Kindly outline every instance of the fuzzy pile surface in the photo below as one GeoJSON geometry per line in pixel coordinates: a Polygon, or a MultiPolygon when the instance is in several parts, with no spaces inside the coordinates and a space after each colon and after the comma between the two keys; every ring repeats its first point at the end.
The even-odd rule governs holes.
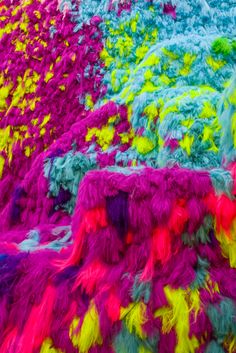
{"type": "Polygon", "coordinates": [[[236,353],[236,0],[1,0],[0,6],[0,353],[236,353]]]}

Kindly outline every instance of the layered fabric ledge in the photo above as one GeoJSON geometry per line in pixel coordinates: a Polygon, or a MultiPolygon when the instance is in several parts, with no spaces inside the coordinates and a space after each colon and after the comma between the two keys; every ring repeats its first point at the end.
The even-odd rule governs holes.
{"type": "Polygon", "coordinates": [[[236,0],[102,0],[2,0],[0,6],[0,353],[236,353],[236,32],[236,0]]]}
{"type": "Polygon", "coordinates": [[[149,168],[117,170],[92,171],[88,173],[80,184],[78,200],[72,222],[73,243],[59,254],[53,250],[38,249],[30,253],[22,251],[9,243],[0,259],[1,269],[1,320],[0,324],[1,339],[0,352],[17,352],[21,353],[42,352],[182,352],[236,352],[236,342],[236,202],[232,194],[227,194],[224,189],[214,187],[215,177],[206,172],[197,172],[179,168],[155,170],[149,168]]]}

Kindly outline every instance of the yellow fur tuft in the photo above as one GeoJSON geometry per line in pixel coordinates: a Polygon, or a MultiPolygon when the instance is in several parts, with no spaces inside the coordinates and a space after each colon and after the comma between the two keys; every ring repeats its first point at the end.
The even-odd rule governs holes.
{"type": "Polygon", "coordinates": [[[143,332],[142,327],[146,322],[147,321],[146,312],[146,306],[144,303],[140,302],[141,303],[132,303],[126,308],[121,308],[121,311],[120,318],[125,320],[126,325],[130,333],[134,333],[140,337],[141,339],[145,339],[147,334],[143,332]]]}
{"type": "Polygon", "coordinates": [[[194,311],[196,317],[200,309],[200,304],[199,293],[196,291],[189,296],[189,291],[181,289],[182,288],[176,290],[166,286],[164,289],[165,293],[169,306],[158,309],[155,313],[155,317],[159,317],[162,318],[162,331],[164,334],[169,332],[174,327],[176,331],[177,339],[177,344],[175,349],[175,353],[181,353],[185,352],[194,353],[197,347],[199,347],[199,343],[195,336],[189,337],[189,312],[194,311]]]}
{"type": "Polygon", "coordinates": [[[70,336],[74,347],[78,347],[80,353],[87,353],[91,347],[98,345],[102,345],[103,341],[100,331],[100,327],[99,318],[97,310],[95,303],[91,301],[89,308],[85,316],[81,328],[77,334],[76,329],[79,324],[79,319],[75,318],[72,323],[70,329],[70,336]]]}

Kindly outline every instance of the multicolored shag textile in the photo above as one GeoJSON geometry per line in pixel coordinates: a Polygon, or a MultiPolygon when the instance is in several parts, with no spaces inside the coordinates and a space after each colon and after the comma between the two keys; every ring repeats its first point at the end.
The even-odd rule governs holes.
{"type": "Polygon", "coordinates": [[[236,16],[236,0],[2,0],[0,4],[0,283],[0,353],[236,353],[236,16]]]}

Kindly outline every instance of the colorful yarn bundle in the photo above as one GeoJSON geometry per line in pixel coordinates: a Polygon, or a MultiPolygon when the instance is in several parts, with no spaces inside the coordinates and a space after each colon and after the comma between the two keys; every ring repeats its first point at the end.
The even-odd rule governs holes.
{"type": "Polygon", "coordinates": [[[0,353],[235,353],[236,349],[236,86],[235,68],[236,58],[236,4],[234,0],[221,1],[207,0],[16,0],[2,0],[0,8],[0,183],[0,353]]]}

